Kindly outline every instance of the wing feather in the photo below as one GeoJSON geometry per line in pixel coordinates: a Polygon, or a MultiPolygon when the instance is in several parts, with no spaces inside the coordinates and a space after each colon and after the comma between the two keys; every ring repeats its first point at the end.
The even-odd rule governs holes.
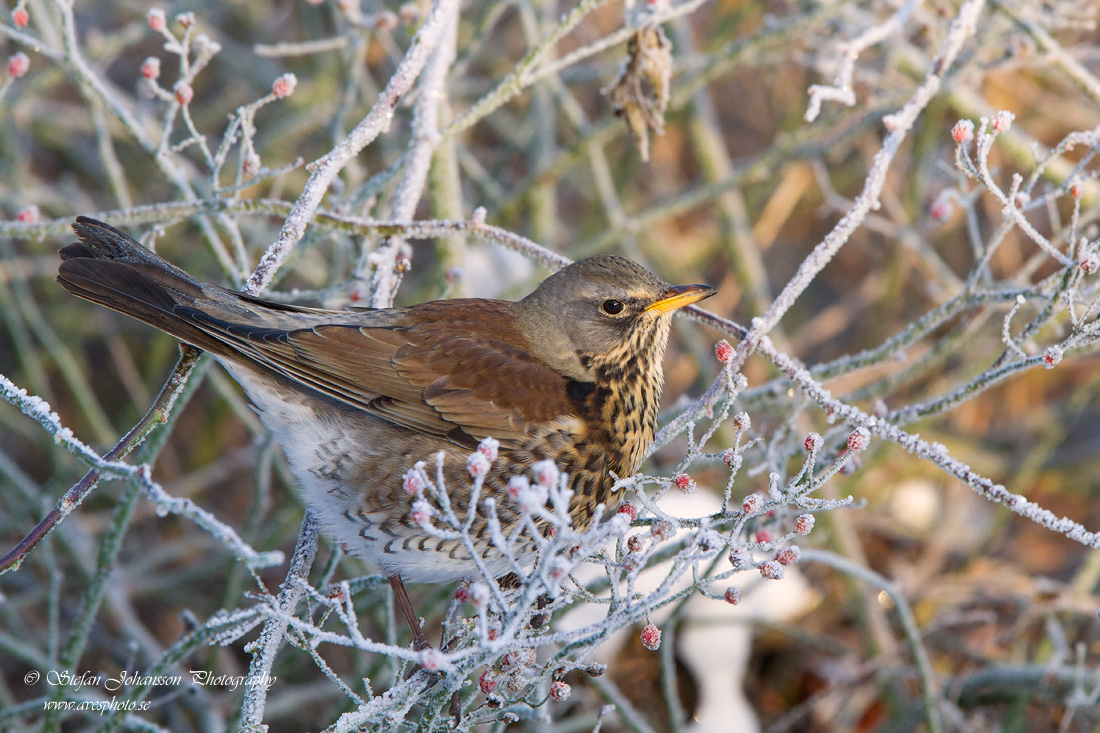
{"type": "MultiPolygon", "coordinates": [[[[229,323],[191,308],[176,308],[179,314],[211,336],[256,363],[335,400],[370,413],[411,430],[437,435],[470,448],[487,435],[497,438],[506,447],[521,447],[536,425],[575,415],[566,391],[566,380],[528,353],[525,338],[513,327],[509,311],[512,304],[502,301],[454,300],[428,303],[394,311],[365,312],[353,320],[342,314],[337,324],[325,311],[294,315],[303,328],[269,328],[251,324],[229,323]]],[[[278,326],[288,326],[286,314],[279,314],[278,326]]]]}

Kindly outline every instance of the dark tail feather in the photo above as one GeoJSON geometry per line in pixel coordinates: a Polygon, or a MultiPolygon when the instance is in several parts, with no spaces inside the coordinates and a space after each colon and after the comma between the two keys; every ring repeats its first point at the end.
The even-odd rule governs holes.
{"type": "Polygon", "coordinates": [[[201,309],[201,304],[209,299],[202,284],[156,255],[122,232],[104,223],[80,216],[72,226],[81,241],[64,247],[59,253],[62,260],[56,280],[72,294],[133,317],[197,347],[219,354],[226,352],[225,346],[176,313],[177,306],[201,309]]]}

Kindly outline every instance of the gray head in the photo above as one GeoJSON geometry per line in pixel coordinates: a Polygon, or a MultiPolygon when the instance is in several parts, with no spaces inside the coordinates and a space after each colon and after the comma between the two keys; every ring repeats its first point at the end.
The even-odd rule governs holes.
{"type": "Polygon", "coordinates": [[[717,291],[706,285],[671,286],[631,260],[620,256],[604,255],[586,258],[570,265],[543,281],[535,291],[516,304],[517,322],[529,342],[532,353],[564,376],[581,381],[594,381],[598,369],[610,363],[639,359],[659,362],[663,355],[671,314],[676,309],[713,295],[717,291]]]}

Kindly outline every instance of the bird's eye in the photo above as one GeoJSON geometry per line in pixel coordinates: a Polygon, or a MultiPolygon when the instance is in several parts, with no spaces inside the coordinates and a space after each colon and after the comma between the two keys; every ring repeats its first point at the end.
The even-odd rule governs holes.
{"type": "Polygon", "coordinates": [[[623,311],[624,307],[622,302],[614,299],[608,299],[602,303],[601,308],[607,315],[617,315],[623,311]]]}

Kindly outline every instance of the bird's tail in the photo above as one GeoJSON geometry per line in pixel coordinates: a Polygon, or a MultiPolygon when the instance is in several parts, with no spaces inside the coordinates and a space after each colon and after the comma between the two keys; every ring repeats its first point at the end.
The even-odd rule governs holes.
{"type": "Polygon", "coordinates": [[[224,317],[236,311],[242,320],[248,321],[243,296],[219,287],[202,283],[167,262],[122,232],[102,222],[86,217],[78,217],[72,227],[81,241],[65,246],[59,253],[62,260],[56,280],[72,294],[136,318],[183,341],[216,354],[226,354],[226,344],[195,324],[194,313],[202,313],[224,317]]]}

